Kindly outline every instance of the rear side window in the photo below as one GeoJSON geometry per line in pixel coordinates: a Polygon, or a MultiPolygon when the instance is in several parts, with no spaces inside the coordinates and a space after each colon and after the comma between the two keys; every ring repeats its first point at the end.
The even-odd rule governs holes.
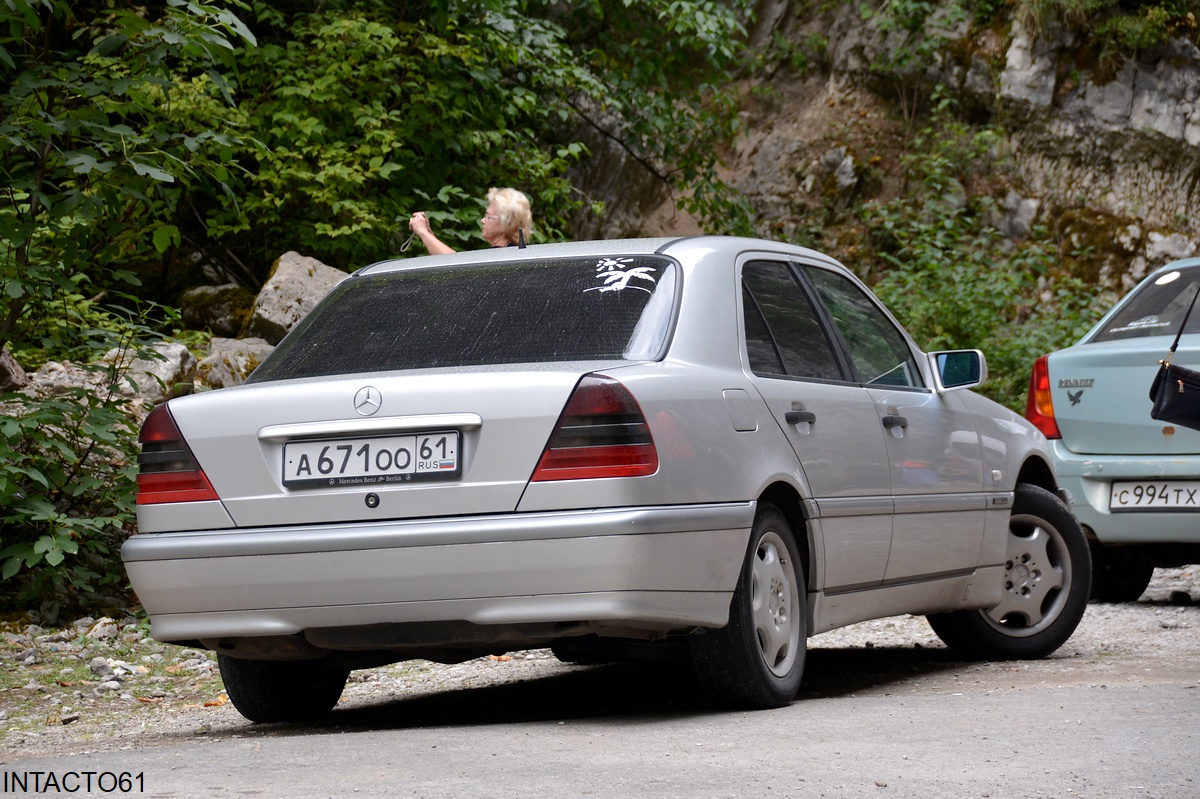
{"type": "MultiPolygon", "coordinates": [[[[1123,303],[1121,307],[1089,341],[1096,342],[1177,334],[1188,308],[1200,287],[1200,267],[1168,272],[1155,279],[1141,284],[1123,303]]],[[[1200,333],[1200,301],[1189,318],[1186,333],[1200,333]]]]}
{"type": "Polygon", "coordinates": [[[347,280],[334,289],[283,341],[247,382],[259,382],[295,378],[428,368],[582,360],[647,360],[661,358],[672,321],[678,279],[674,263],[660,257],[604,257],[407,270],[347,280]]]}
{"type": "Polygon", "coordinates": [[[833,349],[812,305],[794,277],[789,266],[783,263],[761,261],[747,263],[743,269],[743,305],[748,356],[753,373],[765,376],[780,376],[840,380],[845,379],[833,349]]]}

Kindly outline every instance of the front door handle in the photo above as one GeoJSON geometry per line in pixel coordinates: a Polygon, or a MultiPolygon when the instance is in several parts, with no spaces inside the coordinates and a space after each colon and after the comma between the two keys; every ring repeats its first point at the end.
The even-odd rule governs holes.
{"type": "Polygon", "coordinates": [[[816,414],[812,412],[806,411],[793,410],[785,412],[785,421],[790,425],[794,425],[805,422],[813,424],[816,420],[816,414]]]}
{"type": "Polygon", "coordinates": [[[884,415],[882,419],[883,426],[888,429],[891,429],[896,427],[907,428],[908,424],[908,421],[906,417],[897,415],[884,415]]]}

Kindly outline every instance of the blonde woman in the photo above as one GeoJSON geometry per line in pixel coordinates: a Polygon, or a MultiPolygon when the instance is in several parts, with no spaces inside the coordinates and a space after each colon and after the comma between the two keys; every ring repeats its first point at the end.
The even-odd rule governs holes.
{"type": "MultiPolygon", "coordinates": [[[[480,221],[482,238],[492,247],[503,247],[514,246],[528,240],[531,234],[532,222],[531,206],[528,197],[522,192],[512,188],[490,188],[487,194],[488,205],[480,221]]],[[[410,220],[410,229],[420,239],[430,254],[447,254],[455,252],[432,232],[426,213],[418,211],[413,214],[410,220]]]]}

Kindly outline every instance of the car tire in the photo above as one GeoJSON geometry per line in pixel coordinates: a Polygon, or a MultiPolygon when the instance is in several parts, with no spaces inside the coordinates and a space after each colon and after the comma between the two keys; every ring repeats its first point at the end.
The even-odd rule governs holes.
{"type": "Polygon", "coordinates": [[[347,682],[349,671],[317,661],[273,661],[240,659],[218,653],[218,664],[228,697],[238,711],[250,721],[261,723],[314,721],[325,717],[335,706],[347,682]]]}
{"type": "Polygon", "coordinates": [[[1091,598],[1099,602],[1120,603],[1136,601],[1145,591],[1153,577],[1154,567],[1138,552],[1122,547],[1108,547],[1093,541],[1091,548],[1093,568],[1091,598]]]}
{"type": "Polygon", "coordinates": [[[744,708],[773,708],[785,706],[794,699],[802,677],[806,658],[807,624],[806,590],[802,566],[790,523],[774,505],[763,503],[758,507],[747,552],[731,604],[728,625],[696,634],[689,639],[693,666],[702,690],[719,705],[744,708]]]}
{"type": "Polygon", "coordinates": [[[1003,597],[999,605],[989,609],[958,611],[927,617],[935,633],[957,653],[969,659],[986,660],[1036,659],[1056,651],[1073,633],[1086,609],[1091,583],[1090,549],[1081,527],[1065,503],[1049,491],[1034,485],[1018,484],[1009,524],[1008,548],[1005,561],[1003,597]]]}

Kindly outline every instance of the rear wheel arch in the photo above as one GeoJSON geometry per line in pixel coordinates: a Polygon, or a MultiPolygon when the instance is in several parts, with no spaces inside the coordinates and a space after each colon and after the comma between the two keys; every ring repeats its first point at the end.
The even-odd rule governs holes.
{"type": "Polygon", "coordinates": [[[808,519],[804,509],[802,496],[792,485],[782,482],[776,482],[767,487],[759,496],[758,501],[773,504],[785,517],[792,529],[800,554],[802,569],[806,585],[810,587],[813,585],[813,542],[809,539],[807,523],[808,519]]]}

